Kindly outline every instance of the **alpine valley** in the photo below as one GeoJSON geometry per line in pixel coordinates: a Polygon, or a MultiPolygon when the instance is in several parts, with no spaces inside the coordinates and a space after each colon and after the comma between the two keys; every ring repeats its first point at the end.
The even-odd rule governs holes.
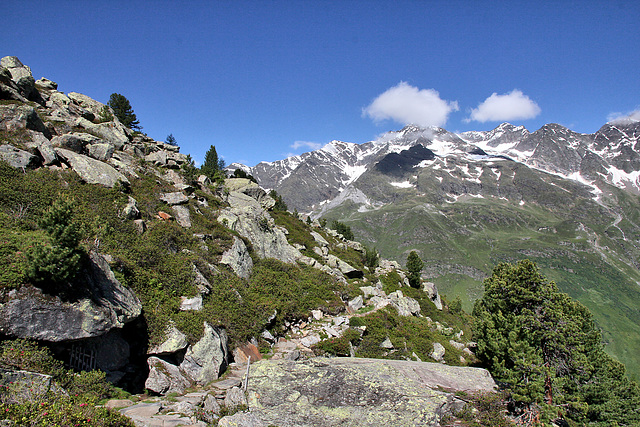
{"type": "Polygon", "coordinates": [[[252,167],[232,163],[230,169],[240,168],[254,176],[263,188],[276,189],[290,208],[330,222],[337,220],[349,225],[358,240],[376,247],[382,256],[404,264],[411,249],[418,251],[425,264],[422,278],[436,283],[440,292],[452,298],[460,296],[467,312],[482,294],[482,281],[498,263],[529,259],[537,263],[545,275],[556,282],[561,290],[590,308],[607,342],[607,351],[625,363],[632,375],[640,375],[640,122],[620,121],[606,124],[594,134],[580,134],[557,124],[548,124],[534,132],[505,122],[491,131],[454,133],[441,128],[408,126],[397,132],[389,132],[372,141],[361,144],[333,141],[318,150],[270,163],[264,162],[252,167]]]}

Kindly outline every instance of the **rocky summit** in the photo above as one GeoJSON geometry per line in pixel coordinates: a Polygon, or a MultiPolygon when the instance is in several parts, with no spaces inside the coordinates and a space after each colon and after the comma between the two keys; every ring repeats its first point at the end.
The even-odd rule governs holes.
{"type": "MultiPolygon", "coordinates": [[[[279,198],[248,178],[225,178],[223,174],[202,174],[177,146],[155,140],[122,124],[111,107],[82,94],[59,92],[57,83],[45,78],[34,80],[31,70],[16,57],[4,57],[0,69],[0,317],[0,382],[3,386],[2,409],[9,425],[16,419],[55,424],[61,419],[98,425],[292,425],[440,425],[441,420],[460,411],[466,403],[460,397],[494,392],[495,384],[486,370],[468,366],[476,363],[470,316],[458,309],[449,310],[433,282],[422,281],[412,288],[400,264],[380,257],[377,253],[314,220],[287,211],[279,198]]],[[[418,145],[385,162],[382,150],[364,156],[380,158],[379,173],[406,171],[436,158],[436,151],[418,145]]],[[[336,142],[324,152],[340,157],[354,147],[336,142]]],[[[354,148],[343,163],[351,164],[363,155],[354,148]]],[[[315,190],[308,192],[309,203],[315,203],[315,190]]],[[[334,177],[334,184],[354,178],[334,177]]]]}

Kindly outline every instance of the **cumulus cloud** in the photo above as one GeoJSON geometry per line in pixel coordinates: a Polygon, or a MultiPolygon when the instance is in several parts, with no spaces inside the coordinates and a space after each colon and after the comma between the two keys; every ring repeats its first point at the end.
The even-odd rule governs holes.
{"type": "Polygon", "coordinates": [[[400,82],[399,84],[387,90],[381,94],[368,106],[363,109],[363,116],[368,116],[376,122],[390,119],[402,124],[413,124],[421,126],[444,126],[450,113],[459,109],[456,101],[451,102],[441,99],[439,93],[433,89],[419,89],[404,82],[400,82]]]}
{"type": "Polygon", "coordinates": [[[640,109],[626,113],[611,113],[608,117],[608,122],[612,124],[628,124],[640,121],[640,109]]]}
{"type": "Polygon", "coordinates": [[[323,144],[315,142],[307,141],[295,141],[290,147],[295,150],[297,150],[302,147],[306,147],[312,150],[317,150],[321,148],[322,148],[323,144]]]}
{"type": "Polygon", "coordinates": [[[520,90],[515,89],[508,93],[500,95],[494,93],[484,101],[478,105],[478,107],[472,110],[469,118],[465,119],[465,122],[476,121],[483,123],[489,121],[505,121],[531,119],[537,116],[541,111],[540,107],[532,100],[527,96],[523,94],[520,90]]]}

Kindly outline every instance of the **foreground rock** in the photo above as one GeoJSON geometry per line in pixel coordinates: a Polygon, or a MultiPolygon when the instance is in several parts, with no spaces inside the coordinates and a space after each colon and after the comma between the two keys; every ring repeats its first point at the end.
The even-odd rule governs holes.
{"type": "Polygon", "coordinates": [[[106,261],[101,255],[91,252],[90,257],[90,265],[84,277],[86,295],[80,295],[76,301],[65,301],[56,296],[42,294],[38,289],[25,287],[10,293],[8,302],[0,305],[0,332],[9,336],[19,338],[28,338],[51,342],[70,341],[100,336],[115,328],[120,328],[140,315],[142,307],[140,302],[133,291],[121,285],[114,275],[106,261]]]}
{"type": "Polygon", "coordinates": [[[275,360],[257,362],[252,368],[249,381],[249,408],[256,417],[267,425],[290,426],[326,426],[330,425],[353,426],[437,426],[442,416],[450,412],[456,405],[455,391],[493,391],[496,386],[489,373],[483,369],[464,367],[453,367],[439,364],[418,362],[352,358],[316,358],[303,361],[275,360]]]}

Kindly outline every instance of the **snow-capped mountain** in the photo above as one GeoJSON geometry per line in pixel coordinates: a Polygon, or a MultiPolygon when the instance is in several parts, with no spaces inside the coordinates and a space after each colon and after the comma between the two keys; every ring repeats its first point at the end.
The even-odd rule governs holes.
{"type": "MultiPolygon", "coordinates": [[[[274,162],[263,162],[252,168],[237,164],[230,165],[229,169],[241,168],[255,177],[262,186],[278,191],[290,207],[303,212],[311,212],[335,198],[366,171],[371,169],[386,156],[393,153],[398,154],[416,145],[422,145],[440,159],[456,157],[480,161],[490,158],[507,158],[541,171],[550,173],[591,186],[596,191],[602,182],[640,194],[640,121],[616,124],[608,123],[594,134],[583,134],[574,132],[558,124],[548,124],[532,133],[523,127],[504,123],[490,131],[455,134],[438,127],[422,128],[409,125],[399,131],[389,132],[372,141],[361,144],[338,141],[332,141],[320,149],[274,162]]],[[[390,160],[385,160],[386,170],[390,170],[390,160]]],[[[427,163],[413,167],[428,167],[427,163]]]]}

